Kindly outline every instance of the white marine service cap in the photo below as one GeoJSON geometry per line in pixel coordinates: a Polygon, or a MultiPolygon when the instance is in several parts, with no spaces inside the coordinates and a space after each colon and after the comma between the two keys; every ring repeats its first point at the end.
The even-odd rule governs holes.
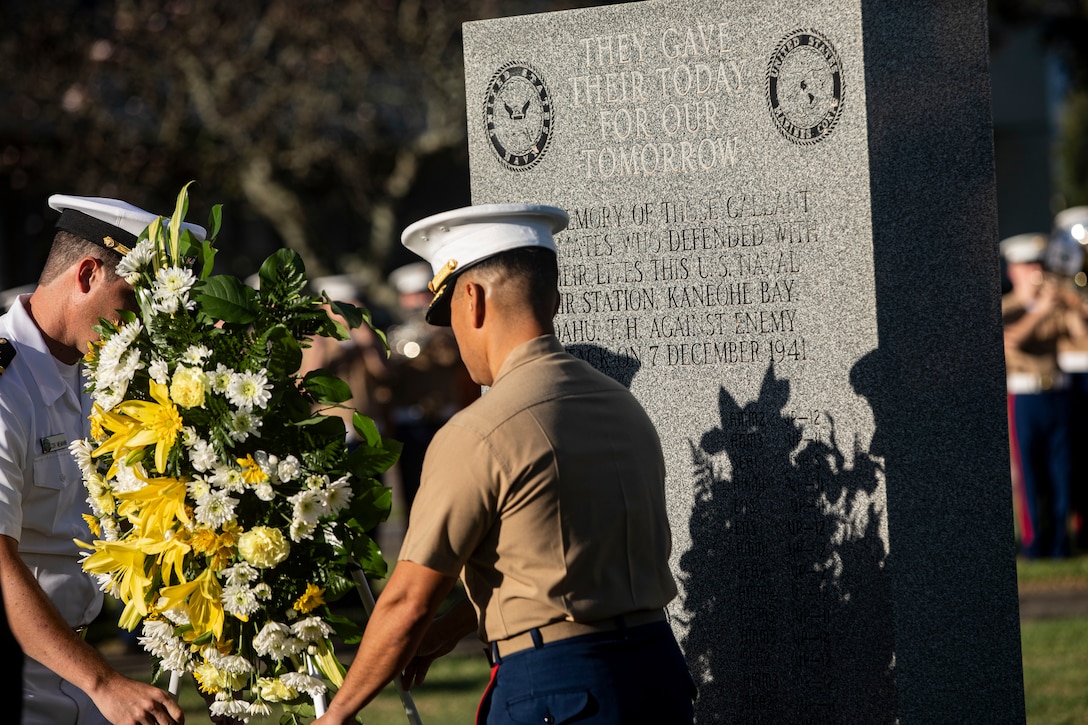
{"type": "Polygon", "coordinates": [[[1009,264],[1042,262],[1046,249],[1048,240],[1046,234],[1034,233],[1023,233],[1003,239],[1000,243],[1000,253],[1009,264]]]}
{"type": "Polygon", "coordinates": [[[402,244],[429,263],[434,276],[428,286],[434,296],[426,314],[427,321],[434,325],[449,326],[450,320],[448,292],[453,289],[447,283],[458,274],[484,260],[506,251],[526,247],[541,247],[557,252],[553,235],[563,230],[569,221],[568,213],[554,206],[516,203],[470,206],[437,214],[415,222],[405,229],[402,235],[402,244]]]}

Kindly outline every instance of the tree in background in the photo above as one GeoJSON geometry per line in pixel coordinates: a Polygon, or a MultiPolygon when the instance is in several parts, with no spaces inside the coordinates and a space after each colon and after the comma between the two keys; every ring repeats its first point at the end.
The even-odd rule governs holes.
{"type": "MultiPolygon", "coordinates": [[[[369,264],[380,268],[397,247],[398,220],[426,165],[445,158],[440,198],[421,199],[417,217],[469,200],[461,24],[468,20],[602,3],[598,2],[523,0],[264,0],[252,3],[229,0],[7,0],[0,7],[0,217],[9,219],[0,242],[9,247],[31,239],[22,217],[43,214],[47,195],[54,192],[122,197],[155,209],[169,209],[179,187],[195,178],[195,208],[224,201],[228,219],[261,220],[279,242],[300,253],[312,277],[369,264]]],[[[8,279],[0,270],[0,287],[30,280],[8,279]]]]}
{"type": "Polygon", "coordinates": [[[991,50],[1001,44],[1008,29],[1019,26],[1036,26],[1040,28],[1042,40],[1059,61],[1068,81],[1068,91],[1062,107],[1056,151],[1058,170],[1056,187],[1066,206],[1088,205],[1088,0],[989,0],[991,39],[991,50]]]}

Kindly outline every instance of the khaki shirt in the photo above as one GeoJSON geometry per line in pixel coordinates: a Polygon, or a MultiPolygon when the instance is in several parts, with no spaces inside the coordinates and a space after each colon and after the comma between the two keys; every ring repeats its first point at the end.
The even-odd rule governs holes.
{"type": "MultiPolygon", "coordinates": [[[[1032,333],[1016,348],[1006,347],[1005,354],[1007,375],[1029,374],[1042,380],[1046,389],[1046,382],[1058,376],[1058,346],[1060,340],[1068,335],[1061,308],[1057,308],[1039,322],[1032,333]]],[[[1005,326],[1018,322],[1029,310],[1010,292],[1002,298],[1002,319],[1005,326]]]]}
{"type": "Polygon", "coordinates": [[[664,464],[658,435],[642,407],[625,387],[568,354],[552,335],[525,342],[511,353],[487,393],[452,418],[437,434],[427,451],[421,483],[399,557],[454,577],[460,572],[479,618],[481,640],[497,641],[554,621],[594,622],[627,613],[663,608],[677,593],[668,564],[671,540],[664,499],[664,464]]]}

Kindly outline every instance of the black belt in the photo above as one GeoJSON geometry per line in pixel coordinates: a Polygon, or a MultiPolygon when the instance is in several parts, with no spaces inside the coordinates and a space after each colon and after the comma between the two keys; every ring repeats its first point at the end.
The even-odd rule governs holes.
{"type": "Polygon", "coordinates": [[[649,610],[631,613],[591,623],[586,623],[562,620],[543,625],[502,640],[497,640],[490,643],[490,648],[493,658],[502,658],[523,650],[578,636],[625,629],[666,620],[666,616],[663,610],[649,610]]]}

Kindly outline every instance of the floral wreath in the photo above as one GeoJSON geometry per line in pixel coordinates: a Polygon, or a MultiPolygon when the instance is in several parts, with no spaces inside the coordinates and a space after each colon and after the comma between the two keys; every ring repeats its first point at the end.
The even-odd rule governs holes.
{"type": "Polygon", "coordinates": [[[304,265],[296,253],[282,248],[262,263],[257,290],[230,275],[211,275],[222,207],[213,207],[207,240],[199,240],[182,225],[189,205],[187,184],[170,219],[155,219],[116,269],[134,288],[138,310],[123,313],[117,325],[101,319],[99,337],[83,360],[93,405],[90,438],[74,442],[70,448],[80,466],[93,515],[86,516],[94,541],[77,543],[88,551],[81,565],[125,605],[118,624],[130,631],[143,624],[139,642],[156,660],[155,677],[171,672],[173,692],[179,675],[189,672],[210,702],[211,715],[247,720],[282,709],[285,723],[320,714],[327,689],[341,686],[345,669],[333,654],[332,635],[354,644],[362,634],[355,624],[330,612],[329,604],[353,589],[362,576],[384,577],[388,568],[376,543],[367,533],[388,516],[392,494],[377,478],[398,459],[401,444],[383,438],[372,420],[355,412],[352,423],[362,443],[349,452],[342,418],[313,411],[349,400],[352,394],[345,382],[321,369],[299,376],[303,349],[315,335],[347,340],[348,328],[373,325],[366,309],[308,293],[304,265]]]}

